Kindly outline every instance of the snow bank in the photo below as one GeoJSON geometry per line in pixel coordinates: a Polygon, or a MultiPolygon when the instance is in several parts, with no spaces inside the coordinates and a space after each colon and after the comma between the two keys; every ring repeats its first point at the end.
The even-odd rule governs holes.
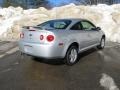
{"type": "MultiPolygon", "coordinates": [[[[15,24],[14,25],[15,21],[18,21],[22,19],[22,15],[23,9],[19,7],[18,8],[10,7],[8,8],[0,8],[0,38],[9,38],[8,33],[12,30],[12,26],[13,28],[15,24]]],[[[12,32],[11,34],[13,35],[12,32]]],[[[12,39],[11,37],[10,39],[12,39]]]]}
{"type": "Polygon", "coordinates": [[[102,28],[106,35],[108,40],[120,43],[120,4],[108,6],[108,5],[101,4],[97,5],[89,6],[82,6],[84,5],[77,6],[73,4],[68,5],[59,7],[56,7],[50,10],[44,9],[46,8],[41,7],[37,9],[32,9],[24,10],[21,8],[20,7],[16,8],[12,7],[6,8],[1,8],[0,11],[0,38],[3,39],[19,39],[19,33],[21,29],[22,26],[30,25],[36,25],[43,22],[51,19],[60,18],[83,18],[87,19],[91,21],[96,25],[102,28]]]}

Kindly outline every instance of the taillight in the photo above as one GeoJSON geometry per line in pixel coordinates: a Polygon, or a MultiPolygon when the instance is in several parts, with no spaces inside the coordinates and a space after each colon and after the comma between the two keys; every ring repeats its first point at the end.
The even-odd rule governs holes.
{"type": "Polygon", "coordinates": [[[24,38],[24,33],[20,33],[20,38],[24,38]]]}
{"type": "Polygon", "coordinates": [[[43,40],[44,38],[44,36],[42,35],[40,35],[40,40],[43,40]]]}
{"type": "Polygon", "coordinates": [[[52,35],[48,35],[47,37],[47,41],[50,42],[52,42],[54,40],[54,36],[52,35]]]}

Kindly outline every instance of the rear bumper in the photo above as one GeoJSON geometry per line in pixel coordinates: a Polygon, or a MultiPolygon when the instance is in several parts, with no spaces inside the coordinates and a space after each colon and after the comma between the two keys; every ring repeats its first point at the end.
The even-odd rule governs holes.
{"type": "Polygon", "coordinates": [[[19,43],[19,49],[21,52],[26,54],[29,55],[38,57],[50,59],[57,58],[64,58],[65,54],[64,56],[63,50],[64,52],[64,47],[62,47],[58,45],[52,44],[54,45],[49,44],[45,44],[33,43],[29,43],[21,41],[19,41],[18,45],[19,43]]]}

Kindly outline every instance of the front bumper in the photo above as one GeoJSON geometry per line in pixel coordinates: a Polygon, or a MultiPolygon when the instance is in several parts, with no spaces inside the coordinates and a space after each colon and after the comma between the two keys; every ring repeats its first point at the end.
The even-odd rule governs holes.
{"type": "Polygon", "coordinates": [[[65,47],[62,47],[56,44],[57,45],[53,44],[45,44],[35,43],[31,43],[20,41],[19,41],[18,45],[19,43],[19,50],[23,53],[33,56],[44,58],[50,59],[55,58],[64,58],[65,55],[63,54],[64,48],[65,47]]]}

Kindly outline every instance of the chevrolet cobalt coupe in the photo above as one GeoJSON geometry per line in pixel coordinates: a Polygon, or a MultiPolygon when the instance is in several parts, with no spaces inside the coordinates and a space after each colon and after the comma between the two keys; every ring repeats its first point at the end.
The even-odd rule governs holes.
{"type": "Polygon", "coordinates": [[[30,55],[34,57],[40,57],[48,59],[59,58],[63,58],[64,62],[68,65],[72,65],[75,64],[78,58],[78,53],[82,52],[91,48],[96,47],[99,49],[103,49],[105,45],[105,35],[101,29],[100,27],[96,27],[94,24],[87,20],[83,19],[57,19],[55,20],[50,20],[36,26],[27,26],[22,28],[22,31],[20,35],[19,46],[20,51],[25,54],[30,55]]]}

